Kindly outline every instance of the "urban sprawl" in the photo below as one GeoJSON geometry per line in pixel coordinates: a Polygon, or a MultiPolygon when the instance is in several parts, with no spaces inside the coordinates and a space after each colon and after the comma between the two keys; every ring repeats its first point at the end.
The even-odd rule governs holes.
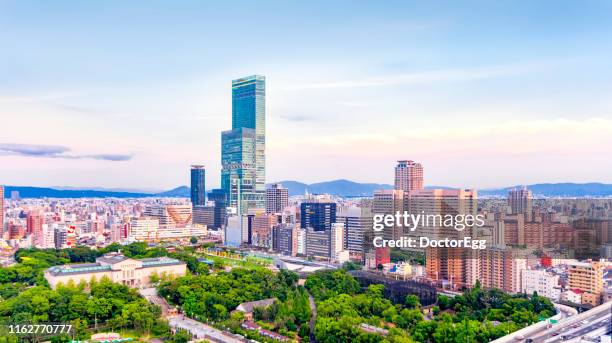
{"type": "MultiPolygon", "coordinates": [[[[7,195],[0,185],[0,218],[1,228],[0,321],[6,324],[70,322],[74,329],[55,340],[119,341],[159,339],[165,341],[258,342],[469,342],[554,342],[566,340],[597,342],[608,338],[612,296],[612,199],[535,197],[525,186],[511,189],[505,198],[479,198],[476,189],[426,189],[424,165],[408,159],[396,162],[394,189],[381,189],[361,198],[314,194],[291,195],[282,184],[266,184],[265,77],[251,76],[232,81],[232,129],[221,133],[221,189],[206,189],[206,166],[194,163],[184,174],[190,175],[191,198],[21,198],[17,191],[7,195]],[[415,216],[462,218],[461,230],[443,225],[422,225],[415,216]],[[411,239],[441,243],[423,245],[394,244],[411,239]]],[[[17,334],[15,339],[34,339],[17,334]]]]}

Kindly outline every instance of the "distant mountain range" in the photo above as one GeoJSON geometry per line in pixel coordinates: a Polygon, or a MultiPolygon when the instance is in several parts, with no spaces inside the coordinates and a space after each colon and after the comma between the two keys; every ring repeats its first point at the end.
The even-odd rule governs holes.
{"type": "Polygon", "coordinates": [[[393,185],[386,184],[366,183],[359,183],[347,180],[341,179],[337,180],[317,183],[307,184],[296,181],[281,181],[280,183],[289,190],[289,195],[302,195],[307,192],[311,194],[327,194],[347,196],[364,196],[371,195],[375,190],[382,189],[393,189],[393,185]]]}
{"type": "Polygon", "coordinates": [[[130,192],[126,191],[99,190],[87,189],[62,189],[38,187],[16,186],[5,186],[4,194],[5,198],[11,198],[11,191],[18,191],[21,198],[79,198],[83,197],[90,198],[102,198],[106,197],[125,198],[136,198],[164,196],[169,197],[172,195],[166,195],[184,187],[181,187],[167,192],[159,193],[130,192]]]}
{"type": "MultiPolygon", "coordinates": [[[[10,198],[12,191],[18,191],[21,198],[60,198],[101,197],[131,198],[154,197],[190,197],[190,188],[186,186],[181,186],[168,191],[155,193],[142,191],[138,192],[106,190],[98,188],[92,189],[73,189],[72,187],[50,188],[37,187],[5,186],[5,197],[10,198]]],[[[313,194],[329,194],[343,196],[371,196],[376,189],[393,189],[392,184],[360,183],[342,179],[331,181],[309,184],[288,180],[279,182],[289,190],[289,196],[302,195],[307,192],[313,194]]],[[[554,183],[537,184],[527,185],[535,196],[562,197],[581,197],[585,196],[604,197],[612,197],[612,184],[594,183],[554,183]]],[[[490,189],[479,189],[477,194],[489,196],[506,196],[509,190],[518,186],[490,189]]],[[[439,188],[452,189],[452,187],[436,186],[429,186],[425,188],[439,188]]]]}
{"type": "MultiPolygon", "coordinates": [[[[539,184],[526,185],[532,192],[534,196],[565,197],[581,197],[585,196],[602,197],[608,197],[612,196],[612,184],[594,183],[543,183],[539,184]]],[[[513,188],[521,187],[523,186],[515,186],[497,189],[478,189],[478,195],[503,196],[507,195],[508,191],[513,188]]]]}

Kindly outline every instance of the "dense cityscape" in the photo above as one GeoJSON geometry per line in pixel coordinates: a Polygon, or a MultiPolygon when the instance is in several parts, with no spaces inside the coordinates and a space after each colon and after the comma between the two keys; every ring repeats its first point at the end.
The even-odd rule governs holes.
{"type": "Polygon", "coordinates": [[[595,342],[609,334],[612,293],[612,200],[605,198],[550,198],[534,196],[527,187],[512,188],[505,197],[479,197],[477,189],[425,188],[428,168],[410,159],[397,161],[393,189],[382,189],[362,197],[344,197],[326,194],[291,195],[281,183],[266,184],[266,165],[279,162],[266,160],[266,78],[255,75],[232,81],[232,129],[221,133],[221,189],[207,189],[206,166],[197,163],[185,167],[185,181],[189,178],[191,197],[103,198],[21,198],[17,191],[6,194],[0,185],[0,216],[2,224],[0,284],[0,317],[4,341],[147,341],[186,342],[192,340],[216,342],[467,342],[552,342],[574,339],[595,342]],[[389,215],[399,218],[404,214],[461,217],[460,229],[450,231],[442,225],[415,225],[412,229],[392,220],[379,231],[374,224],[389,215]],[[15,334],[13,325],[69,322],[72,331],[60,334],[15,334]],[[411,237],[428,243],[442,239],[447,245],[408,247],[397,244],[411,237]],[[448,245],[466,239],[483,241],[479,248],[448,245]]]}

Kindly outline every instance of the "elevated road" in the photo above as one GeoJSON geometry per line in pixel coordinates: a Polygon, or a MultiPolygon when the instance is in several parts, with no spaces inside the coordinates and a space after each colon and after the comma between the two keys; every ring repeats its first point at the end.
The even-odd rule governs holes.
{"type": "Polygon", "coordinates": [[[547,320],[539,322],[493,341],[494,343],[522,342],[545,343],[550,343],[567,341],[577,337],[587,336],[591,332],[598,330],[602,327],[610,324],[610,316],[612,309],[612,301],[611,301],[579,314],[575,314],[575,310],[570,311],[571,308],[563,305],[555,304],[559,313],[553,317],[547,320]]]}

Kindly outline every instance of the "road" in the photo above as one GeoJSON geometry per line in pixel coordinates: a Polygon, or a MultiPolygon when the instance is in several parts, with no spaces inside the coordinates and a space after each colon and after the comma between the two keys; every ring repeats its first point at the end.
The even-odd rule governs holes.
{"type": "Polygon", "coordinates": [[[310,333],[309,337],[311,343],[316,343],[316,340],[314,332],[315,324],[316,323],[317,311],[316,304],[313,296],[309,293],[308,292],[309,297],[309,301],[311,312],[311,317],[309,325],[310,327],[310,333]]]}
{"type": "Polygon", "coordinates": [[[249,341],[227,332],[222,331],[213,327],[181,315],[169,315],[169,309],[171,308],[165,299],[157,295],[157,292],[155,288],[139,289],[140,294],[144,296],[151,303],[158,305],[162,308],[162,316],[168,320],[169,324],[172,328],[179,328],[189,331],[196,339],[200,339],[204,338],[212,342],[225,343],[243,343],[249,341]]]}
{"type": "Polygon", "coordinates": [[[192,319],[180,315],[167,318],[172,328],[180,328],[189,331],[197,339],[205,338],[206,339],[214,342],[225,343],[241,343],[248,342],[248,340],[238,337],[230,333],[226,333],[213,327],[192,319]]]}
{"type": "Polygon", "coordinates": [[[562,328],[562,329],[546,335],[545,337],[541,337],[537,339],[534,339],[534,343],[540,342],[549,343],[561,342],[573,339],[574,338],[579,338],[602,328],[609,328],[611,317],[610,313],[602,313],[588,319],[568,327],[562,328]]]}
{"type": "Polygon", "coordinates": [[[612,301],[611,301],[579,314],[563,313],[563,309],[570,310],[565,306],[559,305],[555,305],[560,312],[554,318],[557,322],[551,324],[549,320],[539,322],[508,335],[500,338],[494,341],[496,343],[509,343],[522,342],[545,343],[553,343],[578,340],[583,336],[588,336],[609,324],[611,320],[612,301]]]}
{"type": "Polygon", "coordinates": [[[568,306],[557,304],[553,304],[557,310],[557,314],[549,319],[538,322],[507,335],[499,338],[493,341],[495,343],[511,343],[540,340],[552,337],[553,333],[561,329],[575,324],[594,314],[603,313],[601,312],[609,313],[610,309],[610,303],[606,304],[594,309],[589,313],[578,314],[576,310],[568,306]],[[553,319],[557,324],[551,324],[553,319]],[[552,336],[546,337],[547,333],[552,336]]]}

